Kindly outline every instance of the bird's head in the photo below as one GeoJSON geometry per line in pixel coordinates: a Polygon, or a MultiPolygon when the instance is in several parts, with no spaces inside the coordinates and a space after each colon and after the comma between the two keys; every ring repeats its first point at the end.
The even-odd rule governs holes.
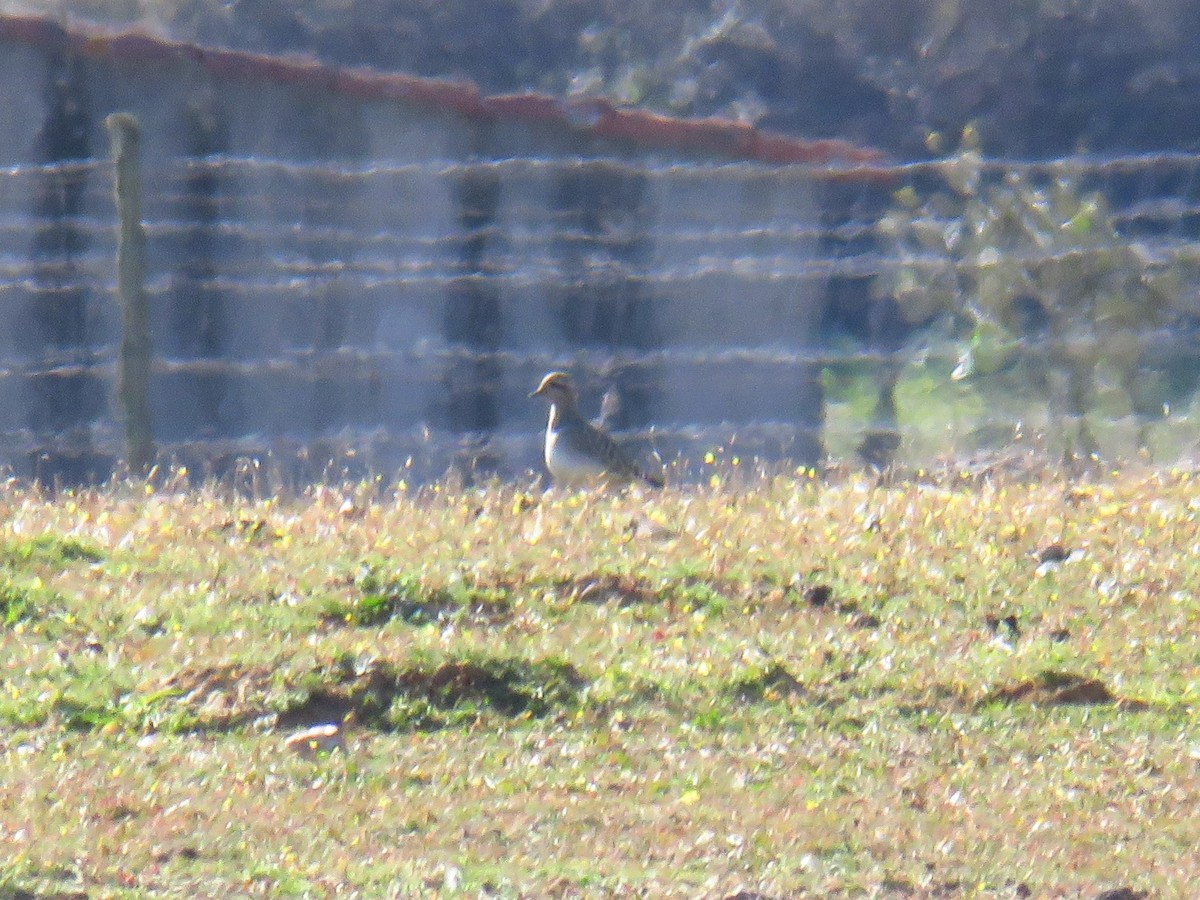
{"type": "Polygon", "coordinates": [[[536,390],[531,393],[530,397],[543,397],[552,403],[567,407],[573,407],[577,399],[576,391],[569,375],[565,372],[555,371],[548,374],[543,378],[536,390]]]}

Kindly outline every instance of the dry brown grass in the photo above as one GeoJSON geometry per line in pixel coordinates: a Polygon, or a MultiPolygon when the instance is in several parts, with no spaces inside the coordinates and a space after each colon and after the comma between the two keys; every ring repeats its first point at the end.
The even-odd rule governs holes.
{"type": "Polygon", "coordinates": [[[480,896],[727,896],[746,889],[767,896],[1090,897],[1119,886],[1183,897],[1200,881],[1200,736],[1197,732],[1200,505],[1194,480],[1184,473],[1115,474],[1090,483],[970,481],[954,477],[884,486],[853,476],[825,486],[805,474],[758,478],[726,466],[703,488],[614,496],[528,493],[515,488],[397,490],[372,484],[320,487],[294,499],[237,500],[218,490],[121,486],[50,497],[10,484],[0,496],[0,796],[0,891],[82,891],[88,896],[480,896]],[[308,760],[282,750],[282,739],[304,723],[345,718],[346,750],[308,760]]]}

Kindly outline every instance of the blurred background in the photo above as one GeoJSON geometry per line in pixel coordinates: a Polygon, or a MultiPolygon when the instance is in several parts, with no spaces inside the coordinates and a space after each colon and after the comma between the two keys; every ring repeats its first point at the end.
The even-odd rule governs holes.
{"type": "Polygon", "coordinates": [[[0,462],[19,476],[77,485],[110,477],[125,459],[124,412],[114,387],[124,318],[116,295],[114,169],[104,118],[123,110],[139,119],[152,351],[149,408],[157,458],[206,476],[259,467],[286,483],[372,473],[421,481],[455,469],[468,478],[537,472],[545,409],[525,395],[551,367],[574,372],[589,416],[609,389],[621,400],[607,427],[694,477],[711,460],[908,467],[1025,465],[1027,460],[1193,462],[1200,444],[1196,391],[1200,367],[1200,7],[1186,0],[956,0],[626,3],[601,0],[315,0],[283,4],[266,0],[81,0],[0,6],[0,311],[0,462]]]}

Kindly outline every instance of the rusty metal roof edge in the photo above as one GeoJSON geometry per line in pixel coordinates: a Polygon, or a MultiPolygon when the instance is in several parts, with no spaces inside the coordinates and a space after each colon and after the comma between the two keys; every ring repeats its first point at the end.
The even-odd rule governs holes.
{"type": "Polygon", "coordinates": [[[648,148],[664,149],[778,165],[810,165],[818,177],[841,180],[894,181],[897,174],[885,152],[836,139],[807,139],[761,129],[732,119],[672,117],[644,109],[620,107],[603,98],[571,100],[533,92],[485,96],[475,83],[332,65],[302,55],[274,55],[178,41],[137,30],[118,30],[76,21],[66,24],[46,15],[0,15],[0,39],[37,48],[120,62],[191,61],[219,78],[259,81],[323,90],[367,102],[394,102],[447,111],[470,119],[492,119],[545,125],[648,148]]]}

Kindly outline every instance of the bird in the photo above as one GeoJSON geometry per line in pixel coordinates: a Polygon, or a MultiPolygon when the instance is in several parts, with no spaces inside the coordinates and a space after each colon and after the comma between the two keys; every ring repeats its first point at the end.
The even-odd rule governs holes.
{"type": "Polygon", "coordinates": [[[539,385],[529,396],[545,398],[550,404],[544,449],[545,465],[558,484],[574,487],[599,484],[616,487],[639,481],[655,487],[662,487],[662,479],[644,471],[627,451],[601,428],[587,420],[579,410],[577,393],[569,375],[561,371],[552,371],[544,376],[539,385]]]}

